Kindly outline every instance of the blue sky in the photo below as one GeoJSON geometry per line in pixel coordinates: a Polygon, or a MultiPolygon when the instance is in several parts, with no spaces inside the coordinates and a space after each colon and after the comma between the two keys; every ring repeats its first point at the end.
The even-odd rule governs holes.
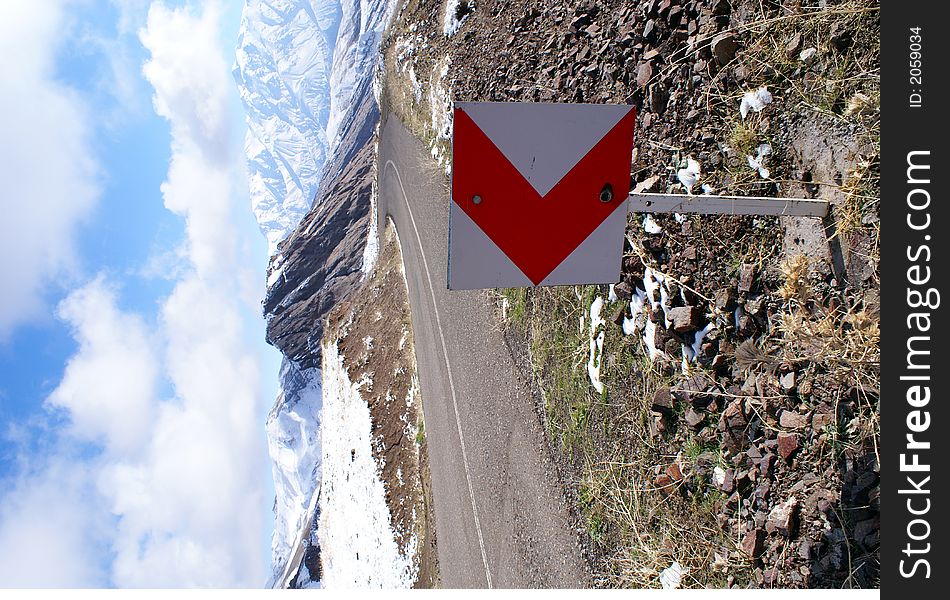
{"type": "Polygon", "coordinates": [[[0,25],[0,129],[6,132],[0,174],[13,185],[2,196],[4,218],[0,233],[0,586],[250,586],[263,584],[268,569],[272,494],[263,422],[275,394],[278,354],[263,342],[264,325],[259,313],[268,250],[250,211],[243,171],[243,115],[230,73],[242,2],[47,1],[14,7],[0,25]],[[62,541],[51,555],[49,532],[62,541]]]}

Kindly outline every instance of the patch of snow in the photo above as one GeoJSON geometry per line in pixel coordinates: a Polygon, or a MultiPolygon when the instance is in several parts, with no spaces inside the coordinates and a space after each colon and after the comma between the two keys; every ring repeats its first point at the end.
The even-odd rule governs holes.
{"type": "Polygon", "coordinates": [[[658,355],[666,356],[665,352],[658,349],[655,344],[656,326],[650,319],[646,319],[644,329],[643,340],[648,350],[648,353],[651,360],[655,360],[658,355]]]}
{"type": "Polygon", "coordinates": [[[740,112],[742,119],[746,118],[750,110],[757,113],[762,111],[764,107],[772,102],[773,98],[770,92],[763,86],[754,91],[746,92],[743,96],[740,103],[740,112]]]}
{"type": "Polygon", "coordinates": [[[615,291],[615,284],[610,284],[608,290],[608,302],[617,302],[618,298],[615,291]]]}
{"type": "Polygon", "coordinates": [[[281,278],[283,270],[283,266],[279,266],[281,267],[273,268],[268,276],[266,283],[266,287],[269,288],[273,286],[281,278]]]}
{"type": "Polygon", "coordinates": [[[409,329],[403,326],[402,333],[400,339],[398,343],[398,348],[401,352],[404,349],[407,343],[408,339],[409,329]]]}
{"type": "Polygon", "coordinates": [[[714,484],[718,487],[721,487],[725,480],[726,473],[724,469],[720,466],[716,466],[713,470],[713,475],[712,479],[714,484]]]}
{"type": "Polygon", "coordinates": [[[691,157],[686,158],[686,166],[678,171],[677,176],[679,181],[687,191],[688,194],[692,194],[692,188],[698,181],[701,175],[701,167],[700,163],[691,157]]]}
{"type": "Polygon", "coordinates": [[[309,570],[304,562],[302,561],[299,568],[298,574],[296,578],[296,585],[298,589],[320,589],[321,585],[319,580],[315,581],[312,580],[309,570]]]}
{"type": "Polygon", "coordinates": [[[667,316],[670,312],[669,291],[667,284],[665,282],[659,288],[661,297],[660,301],[660,305],[663,310],[664,318],[664,325],[668,330],[672,324],[672,320],[667,316]]]}
{"type": "Polygon", "coordinates": [[[704,339],[715,327],[715,323],[711,322],[701,330],[695,334],[695,340],[691,347],[694,361],[699,357],[704,339]]]}
{"type": "Polygon", "coordinates": [[[474,0],[448,0],[446,5],[443,23],[443,32],[445,36],[449,37],[453,36],[476,8],[474,0]],[[458,17],[460,12],[462,13],[461,18],[458,17]]]}
{"type": "Polygon", "coordinates": [[[650,214],[647,214],[643,222],[643,227],[646,233],[655,235],[661,233],[663,230],[661,226],[657,224],[650,214]]]}
{"type": "Polygon", "coordinates": [[[369,225],[367,236],[366,244],[363,252],[361,270],[364,278],[368,277],[372,272],[377,262],[379,254],[379,236],[377,220],[378,184],[374,177],[371,187],[371,204],[369,214],[369,225]]]}
{"type": "Polygon", "coordinates": [[[637,287],[632,295],[630,303],[631,317],[625,317],[622,326],[625,335],[631,335],[637,332],[643,326],[644,310],[646,296],[646,292],[637,287]]]}
{"type": "Polygon", "coordinates": [[[702,190],[705,195],[712,195],[715,191],[715,190],[711,185],[707,184],[703,184],[701,187],[702,190]]]}
{"type": "Polygon", "coordinates": [[[643,281],[647,298],[650,300],[651,308],[654,312],[659,309],[659,302],[657,301],[655,292],[660,289],[663,278],[661,274],[655,274],[653,270],[649,268],[647,268],[644,273],[643,281]]]}
{"type": "Polygon", "coordinates": [[[451,141],[453,121],[453,117],[451,91],[446,82],[451,63],[451,57],[446,56],[435,66],[430,80],[429,97],[431,129],[434,137],[431,147],[432,155],[445,170],[448,176],[451,172],[451,160],[444,148],[444,144],[439,142],[446,142],[451,141]]]}
{"type": "Polygon", "coordinates": [[[408,69],[408,74],[416,104],[417,103],[421,102],[423,95],[423,89],[421,84],[416,75],[414,65],[410,65],[408,69]]]}
{"type": "Polygon", "coordinates": [[[590,306],[589,312],[590,318],[589,341],[589,358],[587,366],[588,375],[592,385],[598,393],[602,393],[604,388],[600,378],[600,372],[603,353],[603,346],[605,334],[603,327],[605,321],[601,316],[604,301],[601,296],[597,296],[590,306]]]}
{"type": "MultiPolygon", "coordinates": [[[[680,224],[684,223],[687,219],[686,215],[679,213],[674,213],[674,218],[676,222],[680,224]]],[[[705,189],[706,185],[705,183],[703,187],[705,189]]]]}
{"type": "Polygon", "coordinates": [[[352,383],[345,367],[344,359],[335,343],[324,343],[323,348],[323,461],[324,477],[321,489],[318,534],[324,571],[323,585],[328,588],[410,588],[417,577],[418,569],[413,560],[415,549],[411,543],[405,555],[401,552],[396,541],[386,500],[386,489],[380,477],[381,467],[377,464],[372,451],[373,438],[370,411],[360,392],[361,383],[352,383]]]}
{"type": "Polygon", "coordinates": [[[757,170],[761,178],[766,179],[770,178],[770,172],[764,164],[767,156],[771,154],[772,150],[771,146],[768,144],[761,144],[757,149],[757,153],[755,157],[748,155],[747,156],[748,163],[750,167],[757,170]]]}
{"type": "Polygon", "coordinates": [[[665,277],[660,273],[654,271],[650,268],[646,268],[644,273],[643,282],[645,290],[636,289],[630,301],[631,317],[625,317],[622,327],[625,334],[629,336],[642,330],[644,343],[648,350],[649,355],[652,361],[659,355],[666,356],[666,353],[655,346],[656,325],[651,319],[646,317],[644,307],[649,302],[653,318],[658,318],[658,312],[662,310],[665,328],[669,328],[671,324],[668,314],[670,310],[669,301],[669,289],[665,277]],[[659,299],[656,298],[659,291],[659,299]]]}
{"type": "Polygon", "coordinates": [[[667,589],[676,589],[680,587],[684,570],[678,562],[674,561],[671,566],[662,571],[659,578],[662,588],[667,589]]]}

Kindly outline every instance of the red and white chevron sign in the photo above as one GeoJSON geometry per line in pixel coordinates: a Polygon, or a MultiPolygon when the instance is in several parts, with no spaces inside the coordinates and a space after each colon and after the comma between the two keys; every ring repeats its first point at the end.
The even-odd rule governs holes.
{"type": "Polygon", "coordinates": [[[619,278],[627,207],[635,114],[633,107],[615,105],[528,103],[455,103],[454,118],[452,187],[450,204],[448,288],[467,289],[618,282],[619,278]]]}

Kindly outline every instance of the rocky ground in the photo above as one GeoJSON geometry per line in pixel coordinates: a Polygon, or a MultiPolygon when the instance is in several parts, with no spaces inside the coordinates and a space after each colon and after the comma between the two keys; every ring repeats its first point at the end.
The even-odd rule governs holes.
{"type": "Polygon", "coordinates": [[[415,587],[432,588],[438,583],[438,565],[428,468],[428,455],[414,350],[407,291],[398,240],[394,229],[390,224],[381,237],[381,250],[374,272],[351,297],[332,310],[328,318],[327,334],[336,340],[341,355],[345,356],[350,381],[363,383],[360,393],[369,406],[372,422],[373,452],[385,488],[391,523],[400,552],[412,556],[418,572],[415,587]]]}
{"type": "Polygon", "coordinates": [[[875,587],[878,581],[879,479],[879,69],[879,5],[874,1],[668,0],[535,3],[495,0],[453,3],[462,26],[450,37],[445,32],[443,1],[408,0],[397,15],[385,45],[386,103],[447,163],[446,99],[630,103],[638,108],[638,124],[631,178],[638,190],[684,192],[694,170],[692,193],[821,197],[834,206],[828,219],[630,215],[621,283],[615,286],[502,291],[497,297],[512,349],[535,384],[539,410],[579,522],[599,585],[656,587],[674,563],[683,570],[680,586],[789,587],[875,587]],[[603,313],[604,351],[593,357],[594,305],[603,313]],[[585,367],[596,364],[606,389],[597,394],[585,367]]]}

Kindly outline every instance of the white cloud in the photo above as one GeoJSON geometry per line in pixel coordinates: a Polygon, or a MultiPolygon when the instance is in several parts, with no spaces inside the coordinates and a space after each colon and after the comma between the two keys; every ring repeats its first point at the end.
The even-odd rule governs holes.
{"type": "Polygon", "coordinates": [[[88,470],[83,465],[59,458],[35,471],[28,471],[14,481],[0,503],[0,584],[7,588],[29,587],[41,584],[45,587],[97,587],[105,584],[106,576],[98,556],[105,549],[103,535],[110,525],[108,513],[96,507],[96,489],[90,483],[88,470]]]}
{"type": "Polygon", "coordinates": [[[115,292],[99,278],[88,285],[72,293],[59,307],[58,315],[72,326],[74,338],[80,343],[79,351],[68,361],[62,381],[49,398],[49,404],[69,410],[73,435],[85,441],[104,442],[113,453],[128,453],[136,449],[154,419],[152,407],[158,367],[146,327],[140,316],[123,313],[116,308],[115,292]]]}
{"type": "MultiPolygon", "coordinates": [[[[121,587],[260,586],[266,581],[269,520],[264,508],[268,470],[259,359],[263,325],[256,302],[249,311],[244,294],[255,262],[247,259],[248,235],[258,235],[253,227],[239,233],[234,224],[250,207],[245,193],[231,183],[242,174],[239,148],[232,149],[228,124],[240,122],[230,112],[234,93],[220,43],[220,6],[169,8],[156,1],[139,36],[151,56],[142,73],[154,89],[153,107],[170,124],[172,157],[162,192],[166,207],[184,219],[186,239],[180,252],[165,252],[157,263],[175,262],[166,269],[175,287],[154,318],[127,312],[118,305],[120,288],[100,277],[73,291],[61,304],[57,315],[70,326],[79,346],[47,405],[64,410],[68,422],[62,446],[96,443],[101,452],[84,454],[77,467],[82,473],[74,488],[85,491],[68,497],[72,507],[67,532],[78,548],[95,539],[91,532],[106,532],[110,553],[60,552],[62,581],[73,586],[104,581],[121,587]],[[96,566],[106,573],[97,580],[96,566]]],[[[14,499],[21,487],[0,495],[0,564],[16,558],[15,542],[50,531],[40,520],[57,498],[54,483],[61,472],[47,469],[25,478],[44,510],[40,512],[14,499]]],[[[25,585],[49,585],[44,571],[32,569],[17,581],[25,585]]],[[[0,570],[0,584],[6,584],[9,572],[0,570]]],[[[53,458],[66,460],[60,450],[53,458]]]]}
{"type": "Polygon", "coordinates": [[[143,68],[144,75],[156,90],[153,101],[156,112],[170,121],[174,139],[178,149],[190,154],[192,149],[186,146],[194,144],[203,157],[218,162],[226,162],[231,149],[230,133],[228,127],[228,98],[233,92],[228,63],[220,51],[218,39],[221,11],[218,2],[212,1],[207,3],[200,15],[189,9],[170,9],[160,2],[153,3],[149,10],[147,25],[140,33],[141,42],[151,53],[152,57],[143,68]]]}
{"type": "Polygon", "coordinates": [[[254,357],[243,341],[241,316],[225,293],[215,290],[194,276],[181,281],[162,309],[161,329],[167,340],[167,372],[175,387],[175,399],[162,405],[146,453],[145,461],[132,465],[121,464],[104,471],[103,489],[114,502],[114,510],[123,517],[114,579],[120,586],[191,585],[262,585],[265,576],[260,551],[260,538],[267,524],[260,508],[264,502],[261,480],[266,469],[259,400],[257,396],[259,373],[254,357]]]}
{"type": "Polygon", "coordinates": [[[44,314],[43,294],[52,281],[71,277],[75,262],[74,237],[77,224],[90,214],[98,199],[97,164],[91,157],[89,117],[81,97],[55,79],[55,58],[67,26],[62,2],[6,3],[0,25],[0,104],[0,127],[4,141],[0,157],[0,179],[4,184],[0,199],[3,216],[0,224],[0,341],[18,325],[44,314]]]}
{"type": "Polygon", "coordinates": [[[210,2],[200,15],[188,9],[170,9],[159,3],[153,4],[148,14],[147,26],[140,31],[140,39],[151,55],[142,72],[154,89],[153,103],[157,113],[169,121],[172,133],[172,158],[167,180],[161,187],[166,208],[186,219],[189,252],[201,277],[211,277],[227,268],[238,267],[243,263],[234,260],[238,248],[233,220],[234,181],[239,179],[230,127],[231,98],[235,93],[229,74],[229,66],[218,46],[220,11],[218,2],[210,2]]]}

